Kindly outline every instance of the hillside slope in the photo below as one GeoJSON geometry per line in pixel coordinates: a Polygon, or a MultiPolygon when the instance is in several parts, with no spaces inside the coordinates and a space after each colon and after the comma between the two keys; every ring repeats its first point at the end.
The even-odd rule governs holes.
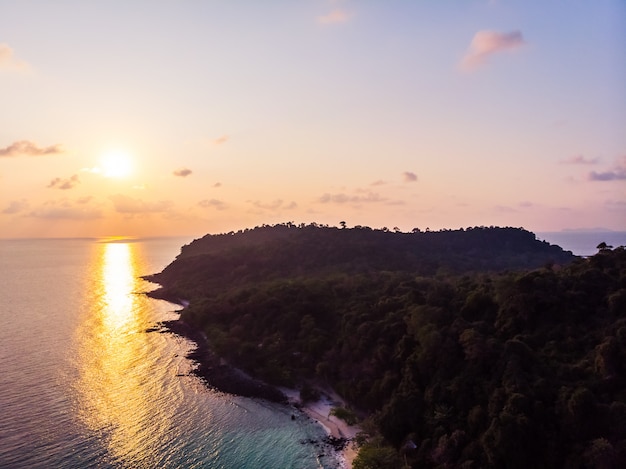
{"type": "Polygon", "coordinates": [[[404,272],[427,275],[480,271],[515,270],[540,267],[547,263],[566,264],[576,259],[570,252],[536,239],[534,234],[519,228],[470,228],[463,230],[406,233],[375,230],[365,227],[342,229],[312,225],[278,225],[260,227],[235,233],[208,235],[184,247],[177,259],[160,273],[149,277],[163,286],[163,294],[185,298],[214,295],[225,289],[280,278],[309,277],[341,272],[358,274],[383,271],[404,272]]]}
{"type": "Polygon", "coordinates": [[[605,248],[589,259],[578,259],[520,229],[484,228],[455,232],[401,234],[363,229],[297,228],[279,226],[235,234],[206,237],[184,248],[180,257],[156,277],[166,293],[192,300],[182,315],[183,320],[206,333],[215,352],[258,377],[275,384],[326,383],[338,391],[363,418],[369,437],[354,467],[399,467],[403,461],[414,467],[546,467],[625,467],[626,457],[626,250],[605,248]]]}

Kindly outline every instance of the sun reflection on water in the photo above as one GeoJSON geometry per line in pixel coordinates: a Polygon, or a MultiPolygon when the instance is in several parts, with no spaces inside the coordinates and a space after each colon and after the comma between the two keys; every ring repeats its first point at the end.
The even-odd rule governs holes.
{"type": "Polygon", "coordinates": [[[153,400],[158,385],[152,377],[153,373],[150,367],[150,344],[144,331],[149,324],[145,306],[146,299],[135,293],[140,287],[138,276],[139,255],[136,243],[98,243],[98,260],[93,273],[92,298],[93,302],[79,332],[79,349],[78,412],[85,424],[105,442],[109,455],[116,464],[150,466],[151,453],[170,426],[170,422],[158,408],[159,404],[153,400]]]}
{"type": "Polygon", "coordinates": [[[129,244],[106,243],[105,247],[102,271],[105,307],[103,311],[103,320],[107,329],[111,331],[116,331],[132,324],[133,305],[134,271],[129,244]]]}

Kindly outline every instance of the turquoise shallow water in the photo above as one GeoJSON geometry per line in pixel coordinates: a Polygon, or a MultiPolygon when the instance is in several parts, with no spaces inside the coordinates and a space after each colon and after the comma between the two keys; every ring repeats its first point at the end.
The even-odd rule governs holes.
{"type": "Polygon", "coordinates": [[[172,260],[187,239],[156,239],[127,242],[103,242],[84,240],[0,240],[0,412],[0,468],[19,467],[228,468],[335,468],[338,464],[330,450],[316,447],[306,442],[323,438],[324,429],[291,408],[262,401],[221,394],[206,389],[196,378],[187,375],[192,365],[183,356],[191,345],[176,335],[145,331],[159,321],[176,317],[175,306],[137,293],[154,287],[138,277],[159,271],[172,260]]]}

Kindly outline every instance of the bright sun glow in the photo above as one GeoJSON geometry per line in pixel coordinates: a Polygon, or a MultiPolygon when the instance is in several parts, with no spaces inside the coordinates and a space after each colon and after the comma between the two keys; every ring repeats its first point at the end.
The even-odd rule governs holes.
{"type": "Polygon", "coordinates": [[[128,153],[121,151],[115,151],[105,154],[101,159],[101,165],[102,173],[105,177],[116,178],[123,178],[129,176],[132,171],[132,162],[128,153]]]}

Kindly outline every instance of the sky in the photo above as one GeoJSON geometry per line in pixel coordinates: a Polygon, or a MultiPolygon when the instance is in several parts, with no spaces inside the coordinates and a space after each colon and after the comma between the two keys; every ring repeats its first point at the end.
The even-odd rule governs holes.
{"type": "Polygon", "coordinates": [[[0,237],[200,236],[283,222],[398,228],[404,231],[492,225],[522,227],[537,232],[602,228],[626,231],[626,3],[621,0],[372,0],[70,1],[0,0],[0,237]]]}

